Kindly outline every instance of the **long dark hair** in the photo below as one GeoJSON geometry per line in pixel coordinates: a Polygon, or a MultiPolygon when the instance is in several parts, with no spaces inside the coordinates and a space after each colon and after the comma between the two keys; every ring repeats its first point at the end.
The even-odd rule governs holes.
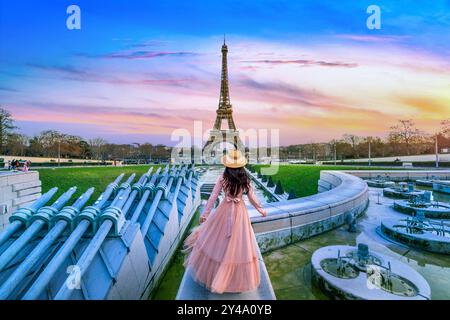
{"type": "Polygon", "coordinates": [[[230,195],[234,197],[238,195],[242,190],[243,194],[249,192],[250,180],[246,171],[244,167],[238,168],[230,168],[226,167],[223,174],[224,182],[224,188],[230,195]]]}

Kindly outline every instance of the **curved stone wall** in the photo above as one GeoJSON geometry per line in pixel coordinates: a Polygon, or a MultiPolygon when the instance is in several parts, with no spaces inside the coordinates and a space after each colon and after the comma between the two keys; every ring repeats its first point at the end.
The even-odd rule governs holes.
{"type": "Polygon", "coordinates": [[[268,217],[261,217],[252,210],[248,210],[252,217],[252,223],[258,243],[262,252],[269,251],[330,230],[344,224],[348,215],[357,216],[364,212],[368,204],[368,186],[363,180],[350,174],[338,171],[321,171],[320,179],[318,183],[318,194],[306,197],[291,200],[269,203],[264,206],[268,212],[268,217]]]}
{"type": "Polygon", "coordinates": [[[368,179],[380,177],[388,177],[392,181],[411,181],[421,179],[432,179],[437,178],[441,180],[450,180],[450,170],[350,170],[345,172],[350,174],[364,179],[368,179]]]}

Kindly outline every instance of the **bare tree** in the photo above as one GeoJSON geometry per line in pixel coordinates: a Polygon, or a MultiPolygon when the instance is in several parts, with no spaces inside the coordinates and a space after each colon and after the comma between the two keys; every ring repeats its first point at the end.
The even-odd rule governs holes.
{"type": "Polygon", "coordinates": [[[94,158],[98,160],[104,160],[103,158],[104,152],[106,148],[105,147],[108,143],[106,140],[100,137],[96,137],[96,138],[91,139],[88,141],[89,145],[91,148],[94,158]]]}
{"type": "Polygon", "coordinates": [[[446,119],[446,120],[441,121],[441,130],[442,134],[445,134],[450,133],[450,119],[446,119]]]}
{"type": "Polygon", "coordinates": [[[398,120],[398,124],[391,127],[390,138],[391,140],[396,142],[403,143],[405,146],[407,154],[410,155],[411,144],[417,140],[420,136],[420,130],[415,127],[415,123],[410,119],[406,120],[398,120]]]}
{"type": "Polygon", "coordinates": [[[8,137],[11,133],[12,135],[13,130],[17,128],[14,124],[14,121],[10,112],[0,107],[0,154],[4,153],[7,142],[8,137]]]}
{"type": "Polygon", "coordinates": [[[13,133],[8,136],[8,140],[6,145],[6,149],[8,153],[8,155],[21,156],[23,156],[22,157],[26,155],[26,151],[29,146],[29,142],[30,138],[28,136],[21,134],[13,133]]]}
{"type": "Polygon", "coordinates": [[[358,150],[357,149],[357,145],[360,143],[361,139],[361,138],[353,134],[344,134],[343,136],[343,140],[351,145],[353,152],[353,157],[355,158],[359,158],[358,150]]]}

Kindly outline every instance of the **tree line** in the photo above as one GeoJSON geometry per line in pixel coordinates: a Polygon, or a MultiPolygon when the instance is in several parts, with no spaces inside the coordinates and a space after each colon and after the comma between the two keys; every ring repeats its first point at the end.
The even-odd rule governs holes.
{"type": "Polygon", "coordinates": [[[393,157],[411,155],[434,154],[437,139],[439,152],[445,147],[450,148],[450,119],[441,121],[440,126],[433,134],[427,133],[417,128],[413,120],[408,119],[404,120],[398,120],[397,123],[391,126],[388,136],[385,138],[369,136],[363,137],[352,134],[344,134],[342,138],[329,141],[325,143],[311,143],[299,145],[291,145],[286,147],[280,148],[280,160],[295,159],[306,159],[315,161],[330,160],[343,160],[350,159],[369,158],[369,152],[371,158],[386,157],[393,157]]]}
{"type": "MultiPolygon", "coordinates": [[[[18,132],[11,114],[6,110],[0,107],[0,154],[21,157],[73,158],[102,160],[143,159],[168,160],[171,156],[172,148],[161,144],[154,145],[150,143],[113,144],[100,137],[86,140],[79,136],[66,134],[53,130],[46,130],[32,137],[27,136],[18,132]]],[[[315,161],[330,160],[340,160],[364,158],[368,158],[370,147],[370,154],[372,158],[410,155],[431,154],[435,152],[435,144],[436,138],[440,147],[446,146],[450,148],[450,119],[444,120],[434,134],[426,133],[418,129],[413,120],[398,120],[391,128],[387,138],[375,137],[363,137],[351,134],[344,134],[342,138],[323,143],[311,143],[286,146],[279,149],[279,160],[304,159],[315,161]]],[[[270,148],[266,153],[270,157],[270,148]]]]}
{"type": "Polygon", "coordinates": [[[46,130],[32,137],[27,136],[18,132],[11,114],[6,110],[0,107],[0,154],[26,158],[27,157],[67,158],[104,160],[143,159],[165,160],[170,158],[171,154],[171,148],[161,144],[154,145],[150,143],[117,144],[111,143],[100,137],[86,140],[79,136],[66,134],[53,130],[46,130]]]}

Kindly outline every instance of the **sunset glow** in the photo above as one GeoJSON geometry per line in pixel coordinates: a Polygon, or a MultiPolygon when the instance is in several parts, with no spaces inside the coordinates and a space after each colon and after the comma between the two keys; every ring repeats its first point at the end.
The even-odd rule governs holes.
{"type": "Polygon", "coordinates": [[[50,1],[1,2],[0,7],[0,104],[11,112],[23,133],[34,134],[45,129],[55,129],[89,138],[100,135],[113,142],[135,142],[170,143],[170,133],[177,128],[191,129],[194,121],[203,121],[205,130],[212,127],[219,98],[221,46],[225,31],[229,50],[230,93],[236,124],[239,128],[280,128],[280,140],[283,145],[330,140],[345,133],[386,136],[389,127],[399,119],[412,118],[422,130],[432,133],[440,121],[450,116],[450,5],[448,1],[377,1],[384,12],[382,30],[368,30],[365,25],[367,1],[321,1],[321,6],[309,1],[287,2],[282,6],[270,1],[236,2],[224,8],[220,1],[187,4],[183,2],[169,1],[159,4],[139,2],[109,1],[104,7],[91,1],[76,1],[82,11],[82,30],[70,31],[65,28],[65,7],[50,1]],[[251,10],[255,13],[250,20],[238,14],[242,10],[251,10]]]}

